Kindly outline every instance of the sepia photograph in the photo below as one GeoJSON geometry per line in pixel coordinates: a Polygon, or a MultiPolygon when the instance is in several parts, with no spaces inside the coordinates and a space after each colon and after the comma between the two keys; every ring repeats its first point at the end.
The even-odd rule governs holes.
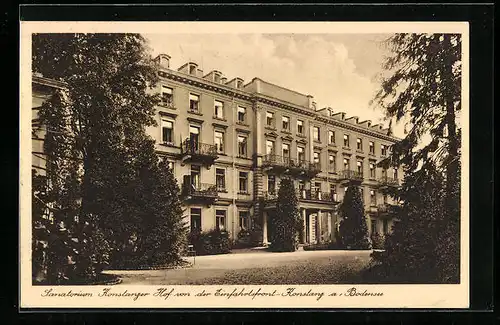
{"type": "Polygon", "coordinates": [[[315,289],[319,286],[342,285],[340,296],[383,296],[377,285],[404,285],[464,285],[467,253],[468,214],[464,210],[463,168],[464,84],[464,28],[447,31],[362,28],[356,33],[345,28],[293,32],[261,28],[228,30],[231,23],[221,23],[217,31],[201,31],[129,28],[124,31],[42,31],[30,28],[23,70],[28,80],[31,106],[21,108],[30,119],[30,170],[23,170],[31,185],[25,191],[30,216],[23,215],[29,241],[24,241],[31,270],[31,287],[40,287],[41,297],[81,295],[85,287],[101,286],[99,296],[134,296],[134,286],[156,286],[151,295],[168,295],[173,286],[210,286],[214,296],[277,296],[268,286],[284,286],[279,297],[324,296],[315,289]]]}

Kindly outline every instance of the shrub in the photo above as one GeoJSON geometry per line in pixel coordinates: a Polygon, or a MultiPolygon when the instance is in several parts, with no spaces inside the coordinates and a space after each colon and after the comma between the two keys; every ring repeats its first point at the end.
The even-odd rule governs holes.
{"type": "Polygon", "coordinates": [[[374,232],[371,237],[373,250],[374,249],[384,249],[385,243],[385,237],[384,235],[377,232],[374,232]]]}
{"type": "Polygon", "coordinates": [[[216,229],[205,232],[195,231],[190,233],[188,238],[189,242],[193,245],[197,255],[205,255],[226,254],[230,252],[232,244],[227,231],[216,229]]]}
{"type": "Polygon", "coordinates": [[[343,247],[347,249],[359,250],[364,249],[371,249],[371,244],[369,238],[367,226],[364,214],[364,208],[359,188],[355,186],[349,186],[342,203],[340,206],[340,215],[342,219],[340,223],[340,234],[343,247]]]}
{"type": "Polygon", "coordinates": [[[306,251],[325,250],[330,250],[341,249],[341,246],[334,242],[330,242],[332,241],[318,244],[313,244],[304,246],[304,250],[306,251]]]}

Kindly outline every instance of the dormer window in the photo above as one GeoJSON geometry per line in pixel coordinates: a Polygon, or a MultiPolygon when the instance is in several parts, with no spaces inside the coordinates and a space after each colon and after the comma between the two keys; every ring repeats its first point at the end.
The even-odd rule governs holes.
{"type": "Polygon", "coordinates": [[[197,67],[196,65],[192,64],[190,64],[189,67],[189,74],[194,75],[196,75],[197,67]]]}
{"type": "Polygon", "coordinates": [[[220,83],[221,79],[221,75],[216,73],[214,75],[214,82],[219,83],[220,83]]]}
{"type": "Polygon", "coordinates": [[[239,89],[239,87],[240,89],[242,85],[242,81],[240,80],[236,80],[235,83],[235,88],[239,89]]]}

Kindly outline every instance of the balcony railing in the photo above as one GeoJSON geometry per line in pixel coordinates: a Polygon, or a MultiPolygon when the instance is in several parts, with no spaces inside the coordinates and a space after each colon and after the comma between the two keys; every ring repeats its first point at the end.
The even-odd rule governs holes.
{"type": "Polygon", "coordinates": [[[377,211],[380,213],[387,213],[389,209],[389,205],[387,204],[381,204],[377,205],[377,211]]]}
{"type": "Polygon", "coordinates": [[[211,184],[203,183],[195,184],[183,183],[183,189],[182,193],[184,197],[192,199],[202,198],[207,199],[214,199],[218,197],[218,192],[216,184],[211,184]]]}
{"type": "Polygon", "coordinates": [[[202,143],[197,141],[187,139],[181,143],[181,152],[180,157],[183,162],[189,162],[196,161],[209,166],[213,164],[218,157],[217,146],[215,145],[202,143]]]}
{"type": "Polygon", "coordinates": [[[279,168],[290,171],[292,173],[303,173],[305,172],[309,174],[313,175],[321,171],[321,167],[319,163],[310,162],[305,160],[292,159],[290,157],[273,154],[268,154],[263,157],[263,166],[266,167],[279,168]]]}
{"type": "Polygon", "coordinates": [[[344,170],[339,173],[339,179],[342,180],[358,181],[362,181],[363,179],[363,173],[358,171],[352,170],[344,170]]]}
{"type": "MultiPolygon", "coordinates": [[[[332,202],[337,202],[337,194],[333,192],[323,192],[316,190],[296,190],[296,194],[299,201],[309,201],[332,202]]],[[[263,192],[263,197],[265,201],[273,201],[277,200],[278,196],[278,192],[276,191],[263,192]]]]}
{"type": "Polygon", "coordinates": [[[299,189],[298,194],[299,200],[310,201],[334,202],[337,202],[337,194],[334,192],[324,192],[317,190],[304,190],[300,191],[299,189]]]}
{"type": "Polygon", "coordinates": [[[378,181],[379,185],[384,186],[399,186],[399,182],[398,179],[386,176],[382,176],[382,177],[378,179],[378,181]]]}

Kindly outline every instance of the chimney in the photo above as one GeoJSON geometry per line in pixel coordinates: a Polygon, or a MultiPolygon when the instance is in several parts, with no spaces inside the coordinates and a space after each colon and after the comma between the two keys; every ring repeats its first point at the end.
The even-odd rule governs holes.
{"type": "Polygon", "coordinates": [[[160,54],[153,60],[162,68],[169,69],[169,62],[171,57],[169,55],[165,54],[160,54]]]}

